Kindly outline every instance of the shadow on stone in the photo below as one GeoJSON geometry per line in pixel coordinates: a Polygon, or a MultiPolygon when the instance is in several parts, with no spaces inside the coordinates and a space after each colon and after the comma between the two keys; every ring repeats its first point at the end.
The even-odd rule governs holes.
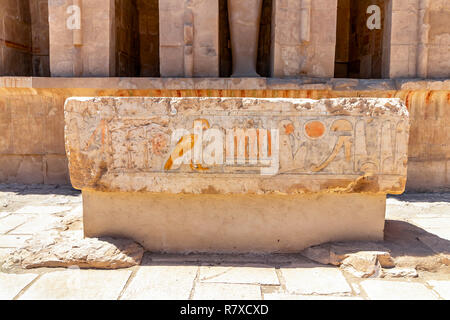
{"type": "Polygon", "coordinates": [[[439,202],[450,203],[450,193],[448,192],[436,193],[408,193],[408,191],[407,191],[401,195],[387,195],[388,200],[389,199],[394,199],[398,201],[405,202],[421,202],[430,203],[439,202]]]}
{"type": "Polygon", "coordinates": [[[395,278],[406,277],[410,278],[419,276],[417,271],[426,271],[435,272],[443,268],[450,269],[450,242],[426,231],[412,224],[403,221],[387,220],[385,227],[385,240],[381,242],[367,242],[357,241],[326,243],[308,248],[299,253],[285,254],[276,253],[268,254],[203,254],[199,253],[183,254],[170,254],[146,252],[141,265],[146,266],[192,265],[242,267],[247,266],[255,267],[296,268],[310,268],[322,266],[337,266],[356,277],[365,278],[395,278]]]}
{"type": "Polygon", "coordinates": [[[450,266],[450,241],[442,238],[423,229],[407,222],[394,220],[386,220],[384,245],[389,248],[391,255],[394,259],[397,266],[413,267],[419,270],[433,271],[443,266],[450,266]]]}

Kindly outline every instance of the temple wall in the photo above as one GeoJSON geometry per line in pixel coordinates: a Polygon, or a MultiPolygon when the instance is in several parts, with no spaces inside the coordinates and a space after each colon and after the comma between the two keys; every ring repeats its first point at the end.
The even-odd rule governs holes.
{"type": "Polygon", "coordinates": [[[429,32],[428,49],[427,77],[449,77],[450,71],[450,30],[449,26],[450,16],[450,1],[439,0],[437,1],[431,1],[430,6],[428,19],[430,27],[429,32]]]}
{"type": "Polygon", "coordinates": [[[162,77],[189,77],[193,76],[198,77],[219,77],[219,5],[218,0],[202,1],[174,0],[159,0],[160,52],[160,73],[162,77]]]}

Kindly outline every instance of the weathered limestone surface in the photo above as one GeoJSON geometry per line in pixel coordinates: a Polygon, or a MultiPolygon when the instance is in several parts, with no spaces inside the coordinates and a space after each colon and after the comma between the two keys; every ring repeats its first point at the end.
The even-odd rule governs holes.
{"type": "Polygon", "coordinates": [[[319,100],[293,99],[209,98],[69,98],[65,105],[66,133],[66,146],[72,183],[75,188],[86,190],[131,192],[138,191],[173,193],[214,194],[265,194],[269,193],[298,194],[311,192],[402,193],[405,188],[409,123],[407,110],[399,99],[329,99],[319,100]]]}
{"type": "Polygon", "coordinates": [[[65,135],[71,180],[74,187],[83,190],[84,232],[87,237],[111,236],[133,238],[150,251],[187,252],[294,252],[326,241],[382,240],[383,235],[386,193],[402,193],[405,188],[409,123],[406,107],[397,99],[358,98],[313,100],[308,99],[203,98],[69,98],[65,106],[65,135]]]}
{"type": "Polygon", "coordinates": [[[11,253],[3,267],[9,269],[18,265],[24,268],[29,269],[47,267],[64,267],[77,266],[81,268],[89,268],[112,269],[127,268],[140,264],[145,250],[138,244],[131,240],[123,239],[104,238],[100,239],[94,238],[87,238],[83,239],[69,233],[56,234],[48,233],[43,233],[35,235],[20,248],[11,253]]]}
{"type": "Polygon", "coordinates": [[[219,11],[218,0],[199,1],[177,0],[159,0],[160,52],[160,73],[162,77],[190,77],[194,76],[201,77],[212,77],[219,76],[219,11]]]}

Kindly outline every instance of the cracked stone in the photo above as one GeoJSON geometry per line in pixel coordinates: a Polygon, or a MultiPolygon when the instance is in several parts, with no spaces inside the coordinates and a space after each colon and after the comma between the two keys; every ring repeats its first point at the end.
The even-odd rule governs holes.
{"type": "Polygon", "coordinates": [[[312,294],[333,294],[348,295],[352,292],[351,288],[338,268],[328,267],[303,266],[302,268],[281,268],[282,275],[285,280],[286,290],[291,294],[301,294],[305,295],[312,294]]]}
{"type": "Polygon", "coordinates": [[[340,267],[342,270],[346,271],[355,276],[360,278],[377,277],[379,273],[380,269],[380,265],[377,260],[377,255],[369,252],[362,252],[351,255],[345,259],[344,259],[340,267]]]}

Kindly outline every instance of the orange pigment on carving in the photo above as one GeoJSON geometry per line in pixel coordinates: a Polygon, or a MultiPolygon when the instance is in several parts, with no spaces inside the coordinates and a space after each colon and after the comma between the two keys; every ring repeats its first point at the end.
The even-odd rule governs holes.
{"type": "Polygon", "coordinates": [[[308,136],[312,138],[318,138],[322,136],[325,132],[325,128],[324,124],[319,121],[313,121],[305,125],[305,130],[308,136]]]}

